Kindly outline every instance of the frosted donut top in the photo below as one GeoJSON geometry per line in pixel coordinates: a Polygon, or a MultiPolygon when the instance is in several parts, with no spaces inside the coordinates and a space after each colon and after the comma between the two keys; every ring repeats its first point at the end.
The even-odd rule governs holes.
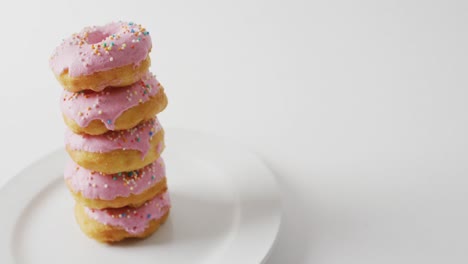
{"type": "Polygon", "coordinates": [[[155,76],[148,72],[140,81],[126,87],[112,88],[112,91],[105,90],[100,92],[84,91],[74,93],[64,90],[61,97],[61,109],[63,114],[74,121],[81,127],[87,127],[92,120],[101,120],[108,130],[115,130],[115,120],[125,111],[139,104],[146,102],[160,90],[160,83],[156,80],[155,76]]]}
{"type": "Polygon", "coordinates": [[[92,74],[96,72],[104,71],[123,66],[132,64],[137,65],[145,59],[152,47],[152,42],[148,31],[139,24],[123,22],[119,21],[110,23],[103,26],[96,26],[88,27],[64,40],[54,51],[49,62],[50,67],[55,74],[59,75],[68,70],[69,76],[74,77],[88,75],[92,74]]]}
{"type": "Polygon", "coordinates": [[[113,200],[118,197],[127,197],[132,194],[135,195],[140,194],[152,187],[162,180],[165,176],[165,165],[163,160],[161,157],[151,164],[143,168],[128,172],[121,172],[114,174],[105,174],[86,169],[78,165],[70,159],[65,168],[64,177],[68,183],[73,192],[80,193],[84,197],[88,199],[113,200]]]}
{"type": "MultiPolygon", "coordinates": [[[[128,130],[111,131],[101,135],[76,134],[67,129],[65,133],[65,143],[68,148],[72,150],[101,153],[116,150],[126,150],[128,149],[141,151],[142,155],[142,159],[145,157],[151,146],[151,140],[155,134],[161,130],[162,128],[157,118],[155,118],[128,130]]],[[[158,144],[158,148],[162,148],[162,144],[158,144]]]]}
{"type": "Polygon", "coordinates": [[[92,209],[85,207],[85,213],[91,218],[103,224],[121,228],[131,234],[139,234],[145,231],[148,226],[150,221],[160,219],[163,215],[167,213],[170,207],[170,200],[168,192],[164,192],[150,200],[140,207],[136,208],[129,207],[101,209],[92,209]]]}

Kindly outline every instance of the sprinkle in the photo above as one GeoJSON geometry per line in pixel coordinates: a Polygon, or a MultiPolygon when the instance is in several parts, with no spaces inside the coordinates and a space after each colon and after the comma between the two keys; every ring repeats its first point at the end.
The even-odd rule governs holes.
{"type": "Polygon", "coordinates": [[[111,58],[108,60],[113,61],[113,57],[109,57],[111,58]]]}
{"type": "Polygon", "coordinates": [[[113,180],[116,181],[117,179],[117,177],[115,176],[113,176],[113,180]]]}
{"type": "Polygon", "coordinates": [[[108,188],[108,184],[104,184],[104,188],[108,188]]]}
{"type": "Polygon", "coordinates": [[[105,43],[104,42],[103,47],[107,47],[107,43],[105,43]]]}
{"type": "Polygon", "coordinates": [[[102,114],[102,110],[99,110],[98,113],[100,116],[102,114]]]}
{"type": "Polygon", "coordinates": [[[107,124],[111,124],[112,123],[110,119],[108,119],[107,122],[107,124]]]}
{"type": "Polygon", "coordinates": [[[147,219],[150,219],[151,218],[151,214],[147,214],[147,219]]]}
{"type": "Polygon", "coordinates": [[[129,22],[128,25],[132,26],[134,23],[133,22],[129,22]]]}
{"type": "Polygon", "coordinates": [[[149,136],[152,136],[153,134],[153,132],[151,130],[149,133],[149,136]]]}

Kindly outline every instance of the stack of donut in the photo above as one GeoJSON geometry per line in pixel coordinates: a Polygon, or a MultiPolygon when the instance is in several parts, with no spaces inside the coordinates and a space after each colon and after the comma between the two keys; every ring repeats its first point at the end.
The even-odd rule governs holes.
{"type": "Polygon", "coordinates": [[[115,242],[132,237],[144,238],[154,233],[167,218],[170,208],[170,202],[167,190],[164,160],[159,156],[164,148],[164,132],[156,116],[167,107],[167,98],[162,87],[153,74],[149,72],[150,60],[149,55],[152,45],[151,38],[148,31],[140,25],[130,22],[116,22],[101,26],[88,27],[66,39],[55,50],[50,59],[50,66],[56,77],[64,89],[61,100],[61,109],[67,128],[65,135],[66,149],[71,159],[65,167],[64,176],[66,184],[76,201],[75,210],[76,219],[83,232],[90,237],[102,242],[115,242]]]}

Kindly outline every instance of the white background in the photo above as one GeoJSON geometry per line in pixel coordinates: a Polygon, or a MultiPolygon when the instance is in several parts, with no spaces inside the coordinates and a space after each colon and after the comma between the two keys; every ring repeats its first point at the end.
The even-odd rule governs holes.
{"type": "Polygon", "coordinates": [[[466,263],[468,259],[468,139],[467,73],[468,67],[468,1],[421,1],[411,0],[389,1],[146,1],[64,1],[3,1],[0,5],[0,74],[2,86],[0,90],[0,136],[1,184],[38,158],[63,145],[63,126],[58,105],[61,89],[48,68],[48,57],[63,38],[87,25],[101,24],[114,20],[130,20],[145,25],[153,37],[152,68],[166,89],[171,102],[160,118],[165,127],[182,127],[211,132],[239,141],[259,154],[276,174],[283,193],[285,215],[278,242],[268,263],[466,263]]]}

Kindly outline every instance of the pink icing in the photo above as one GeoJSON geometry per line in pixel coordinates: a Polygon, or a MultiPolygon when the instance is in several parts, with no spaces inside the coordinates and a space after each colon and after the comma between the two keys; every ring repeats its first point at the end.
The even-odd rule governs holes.
{"type": "Polygon", "coordinates": [[[102,210],[92,209],[85,207],[85,213],[91,218],[103,224],[122,228],[129,233],[135,235],[144,232],[148,226],[150,221],[160,219],[163,215],[167,213],[170,208],[170,200],[168,192],[165,192],[146,202],[143,206],[136,208],[129,207],[101,209],[102,210]]]}
{"type": "Polygon", "coordinates": [[[109,130],[114,130],[115,126],[115,120],[125,111],[139,104],[147,101],[160,90],[160,83],[156,80],[155,76],[148,72],[142,80],[127,87],[112,88],[112,92],[105,90],[101,92],[95,92],[85,91],[74,93],[64,90],[61,99],[61,110],[67,117],[72,119],[81,127],[87,127],[92,120],[101,120],[109,130]]]}
{"type": "MultiPolygon", "coordinates": [[[[150,142],[153,136],[162,129],[162,128],[157,118],[143,123],[131,129],[118,131],[110,131],[104,134],[100,135],[76,134],[66,128],[65,137],[65,145],[72,150],[102,153],[120,149],[124,150],[128,149],[137,150],[142,153],[142,159],[145,157],[151,145],[150,142]]],[[[158,152],[162,146],[160,143],[158,146],[158,152]]]]}
{"type": "Polygon", "coordinates": [[[131,64],[137,65],[146,58],[152,46],[152,42],[148,31],[138,24],[122,22],[120,21],[101,26],[86,27],[80,32],[74,34],[62,42],[54,51],[49,61],[50,67],[56,75],[59,75],[68,69],[68,74],[73,77],[88,75],[92,74],[96,72],[104,71],[131,64]]]}
{"type": "Polygon", "coordinates": [[[122,172],[114,174],[105,174],[86,169],[69,160],[65,168],[64,177],[68,182],[71,188],[75,192],[79,192],[84,197],[90,199],[112,200],[118,197],[127,197],[133,194],[139,194],[152,187],[165,178],[165,165],[163,159],[160,158],[148,166],[141,169],[128,172],[122,172]]]}

